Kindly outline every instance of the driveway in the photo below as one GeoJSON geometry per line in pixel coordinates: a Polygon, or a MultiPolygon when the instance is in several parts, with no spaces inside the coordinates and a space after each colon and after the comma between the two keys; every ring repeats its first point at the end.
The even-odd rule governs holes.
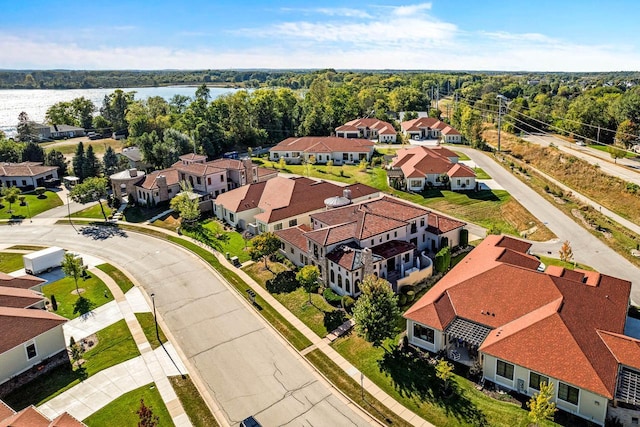
{"type": "Polygon", "coordinates": [[[253,414],[264,426],[337,425],[369,425],[342,398],[337,397],[329,386],[265,322],[236,292],[228,289],[217,276],[200,260],[188,252],[168,243],[132,232],[110,235],[78,235],[68,226],[24,225],[0,228],[0,245],[29,244],[54,245],[100,257],[131,273],[149,294],[154,292],[157,309],[188,360],[190,372],[196,371],[205,387],[225,415],[227,424],[235,425],[248,416],[253,414]]]}

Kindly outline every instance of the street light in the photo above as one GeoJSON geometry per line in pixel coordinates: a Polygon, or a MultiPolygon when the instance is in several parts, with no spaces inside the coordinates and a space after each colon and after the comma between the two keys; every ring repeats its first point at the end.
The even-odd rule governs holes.
{"type": "Polygon", "coordinates": [[[152,300],[153,310],[154,321],[155,325],[156,335],[157,338],[159,343],[161,343],[161,340],[159,335],[159,331],[157,319],[156,314],[155,297],[155,293],[151,293],[150,296],[152,300]]]}
{"type": "Polygon", "coordinates": [[[30,223],[32,223],[31,215],[30,214],[29,203],[27,202],[25,202],[26,208],[27,206],[28,215],[30,223]]]}
{"type": "Polygon", "coordinates": [[[77,234],[81,234],[79,232],[74,225],[71,220],[70,204],[69,193],[68,191],[67,193],[67,199],[68,215],[68,219],[71,226],[73,227],[77,234]]]}

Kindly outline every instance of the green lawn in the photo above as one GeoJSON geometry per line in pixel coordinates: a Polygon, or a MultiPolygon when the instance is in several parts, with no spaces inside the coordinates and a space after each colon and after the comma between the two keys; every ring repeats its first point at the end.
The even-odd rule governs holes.
{"type": "Polygon", "coordinates": [[[458,155],[458,159],[463,161],[470,160],[471,160],[466,154],[461,152],[455,151],[453,152],[458,155]]]}
{"type": "MultiPolygon", "coordinates": [[[[610,145],[594,144],[588,144],[588,147],[594,149],[608,153],[609,153],[610,145]]],[[[636,154],[629,152],[625,152],[624,158],[633,158],[637,156],[636,154]]],[[[620,147],[616,147],[614,148],[618,148],[620,147]]]]}
{"type": "Polygon", "coordinates": [[[19,410],[31,404],[39,405],[79,383],[83,379],[94,375],[100,371],[138,356],[139,352],[124,319],[96,333],[98,344],[83,355],[85,362],[80,370],[71,368],[70,364],[61,366],[14,391],[3,399],[15,409],[19,410]]]}
{"type": "Polygon", "coordinates": [[[159,205],[154,207],[129,206],[123,211],[124,217],[127,222],[138,223],[144,222],[157,215],[169,209],[168,203],[163,203],[159,205]]]}
{"type": "Polygon", "coordinates": [[[137,413],[143,399],[145,405],[151,409],[154,415],[158,417],[158,422],[157,427],[174,426],[172,419],[154,383],[152,383],[124,394],[108,404],[87,418],[82,421],[89,427],[116,426],[132,426],[139,425],[139,417],[137,413]]]}
{"type": "Polygon", "coordinates": [[[543,256],[538,256],[541,262],[548,266],[552,265],[555,266],[559,266],[569,270],[580,269],[588,271],[596,271],[592,267],[578,263],[574,264],[573,262],[566,262],[559,259],[543,256]]]}
{"type": "Polygon", "coordinates": [[[194,427],[218,427],[219,425],[197,389],[189,377],[183,378],[180,376],[169,377],[170,382],[189,418],[194,427]]]}
{"type": "Polygon", "coordinates": [[[114,299],[104,282],[89,273],[90,277],[86,279],[78,278],[78,288],[85,289],[80,295],[90,302],[90,307],[84,307],[84,310],[77,310],[74,314],[75,305],[79,298],[75,291],[75,280],[71,277],[64,277],[64,278],[44,286],[42,292],[51,299],[51,295],[55,295],[58,307],[55,312],[60,315],[69,319],[75,318],[81,315],[83,311],[86,312],[86,308],[96,308],[114,299]]]}
{"type": "MultiPolygon", "coordinates": [[[[326,336],[329,331],[327,327],[336,327],[343,322],[337,322],[336,318],[332,317],[337,315],[335,308],[327,303],[322,296],[316,293],[311,295],[312,304],[308,303],[309,297],[306,291],[301,287],[292,292],[286,293],[273,293],[272,295],[292,313],[297,317],[320,337],[326,336]]],[[[245,268],[245,272],[264,288],[266,288],[265,284],[267,279],[271,279],[275,276],[271,271],[264,269],[264,262],[257,262],[245,268]]],[[[269,262],[269,269],[275,273],[287,270],[283,264],[269,262]]]]}
{"type": "Polygon", "coordinates": [[[12,212],[9,214],[9,203],[5,200],[2,201],[0,211],[0,219],[18,219],[22,218],[23,219],[35,216],[45,211],[64,204],[55,192],[51,191],[46,191],[43,196],[43,198],[39,198],[35,193],[24,193],[26,205],[21,207],[19,201],[11,205],[12,212]]]}
{"type": "Polygon", "coordinates": [[[23,259],[24,254],[20,253],[0,252],[0,271],[2,272],[9,273],[24,268],[23,259]]]}
{"type": "MultiPolygon", "coordinates": [[[[82,218],[92,218],[96,219],[105,220],[101,210],[100,203],[71,214],[71,217],[82,218]]],[[[112,210],[104,201],[102,205],[105,214],[108,218],[111,214],[112,210]]]]}
{"type": "Polygon", "coordinates": [[[14,245],[7,249],[17,250],[32,251],[36,251],[44,249],[46,249],[46,246],[28,245],[14,245]]]}
{"type": "Polygon", "coordinates": [[[119,286],[123,293],[125,293],[134,287],[134,285],[128,277],[121,271],[110,264],[106,263],[97,266],[97,268],[110,276],[116,283],[119,286]]]}
{"type": "Polygon", "coordinates": [[[189,236],[206,244],[219,252],[224,254],[228,252],[230,256],[237,256],[241,263],[248,261],[250,257],[248,249],[251,247],[251,241],[245,242],[241,234],[235,231],[225,231],[221,222],[215,219],[205,219],[200,224],[201,228],[197,228],[192,230],[182,230],[183,234],[189,236]]]}
{"type": "MultiPolygon", "coordinates": [[[[529,422],[526,411],[513,404],[499,401],[489,397],[475,389],[474,383],[458,375],[454,376],[453,396],[445,399],[442,395],[439,381],[435,376],[435,369],[423,360],[397,351],[389,352],[379,348],[373,348],[369,343],[353,334],[335,341],[332,345],[335,349],[387,393],[405,406],[433,424],[444,427],[476,425],[483,425],[501,427],[528,426],[529,422]]],[[[553,425],[553,423],[547,422],[543,426],[553,425]]],[[[389,347],[389,340],[385,345],[389,347]]]]}
{"type": "Polygon", "coordinates": [[[163,343],[167,342],[167,338],[161,328],[158,325],[158,334],[160,338],[160,341],[158,341],[153,313],[149,312],[144,313],[135,313],[135,315],[142,328],[144,333],[152,348],[153,349],[157,348],[163,343]]]}
{"type": "Polygon", "coordinates": [[[486,173],[482,168],[477,167],[473,169],[476,175],[476,179],[491,179],[491,176],[486,173]]]}

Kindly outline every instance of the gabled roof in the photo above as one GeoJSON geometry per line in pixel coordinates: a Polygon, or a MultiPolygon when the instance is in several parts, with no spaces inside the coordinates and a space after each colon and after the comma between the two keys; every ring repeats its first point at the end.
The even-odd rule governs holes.
{"type": "Polygon", "coordinates": [[[439,235],[460,228],[464,227],[466,223],[434,212],[430,212],[428,218],[428,231],[433,234],[439,235]]]}
{"type": "Polygon", "coordinates": [[[179,174],[177,170],[172,168],[168,168],[163,170],[155,171],[145,176],[145,179],[140,183],[136,185],[148,190],[159,189],[157,182],[159,176],[164,176],[166,179],[167,186],[178,185],[180,181],[179,174]]]}
{"type": "MultiPolygon", "coordinates": [[[[327,259],[345,269],[349,271],[353,271],[363,267],[363,249],[358,248],[357,245],[348,244],[339,246],[328,254],[327,255],[327,259]]],[[[383,261],[382,257],[374,253],[373,252],[372,257],[372,263],[383,261]]]]}
{"type": "Polygon", "coordinates": [[[344,125],[337,128],[336,127],[336,131],[347,131],[358,130],[361,128],[367,128],[374,129],[380,134],[394,135],[397,134],[396,130],[390,123],[379,120],[375,118],[360,118],[348,122],[344,125]]]}
{"type": "Polygon", "coordinates": [[[391,165],[392,169],[400,168],[406,178],[422,178],[426,176],[435,174],[440,175],[446,173],[451,177],[475,177],[475,173],[470,168],[465,165],[453,162],[451,159],[457,159],[458,155],[447,148],[439,146],[435,147],[417,146],[398,150],[395,158],[391,165]]]}
{"type": "Polygon", "coordinates": [[[34,338],[39,335],[60,325],[68,320],[58,315],[44,310],[6,307],[0,307],[0,324],[2,324],[2,340],[0,340],[0,354],[1,354],[34,338]]]}
{"type": "Polygon", "coordinates": [[[171,166],[179,172],[187,173],[194,176],[206,177],[206,176],[211,174],[224,172],[227,170],[224,168],[219,166],[213,162],[201,163],[195,162],[186,164],[181,161],[178,161],[171,166]]]}
{"type": "Polygon", "coordinates": [[[456,163],[451,167],[447,173],[448,176],[452,178],[458,178],[475,177],[476,175],[474,171],[469,167],[465,165],[460,163],[456,163]]]}
{"type": "Polygon", "coordinates": [[[307,137],[292,137],[285,139],[269,150],[271,152],[290,152],[292,151],[304,153],[322,153],[345,152],[360,152],[367,153],[372,151],[374,145],[370,140],[354,138],[324,137],[317,137],[309,136],[307,137]]]}
{"type": "Polygon", "coordinates": [[[44,300],[44,296],[41,294],[28,289],[13,287],[8,287],[0,286],[0,307],[28,308],[44,300]]]}
{"type": "Polygon", "coordinates": [[[404,314],[407,318],[443,331],[453,319],[461,318],[488,327],[492,330],[478,349],[482,352],[609,398],[614,396],[619,362],[634,367],[640,366],[640,347],[637,340],[621,337],[624,329],[631,282],[594,272],[551,269],[551,274],[536,271],[540,261],[527,253],[531,244],[505,236],[489,236],[404,314]]]}
{"type": "Polygon", "coordinates": [[[285,241],[289,243],[300,250],[306,253],[308,249],[307,246],[307,241],[305,237],[304,238],[304,233],[310,231],[310,228],[306,225],[301,225],[299,226],[293,227],[281,230],[278,230],[274,232],[279,239],[285,241]]]}
{"type": "Polygon", "coordinates": [[[45,166],[41,163],[33,162],[24,162],[20,163],[0,163],[0,177],[31,177],[55,171],[59,168],[55,166],[45,166]]]}
{"type": "Polygon", "coordinates": [[[429,117],[422,117],[402,122],[401,125],[402,130],[409,132],[416,132],[426,128],[437,129],[441,131],[447,128],[453,129],[450,125],[435,118],[429,117]]]}
{"type": "Polygon", "coordinates": [[[40,278],[35,276],[26,274],[21,276],[13,276],[0,272],[0,286],[13,288],[28,289],[38,286],[46,282],[46,280],[40,278]]]}
{"type": "Polygon", "coordinates": [[[51,421],[41,413],[32,405],[16,413],[15,411],[0,400],[0,427],[85,427],[87,426],[66,412],[63,413],[51,421]]]}
{"type": "Polygon", "coordinates": [[[202,155],[194,153],[190,153],[179,156],[181,157],[178,158],[183,161],[196,162],[202,162],[206,161],[207,157],[206,155],[202,155]]]}

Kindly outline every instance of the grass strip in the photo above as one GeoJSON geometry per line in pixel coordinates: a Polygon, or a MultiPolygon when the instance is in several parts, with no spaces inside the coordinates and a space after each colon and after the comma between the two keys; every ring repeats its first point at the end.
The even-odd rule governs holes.
{"type": "Polygon", "coordinates": [[[180,376],[171,376],[169,380],[191,422],[194,427],[217,427],[220,426],[195,386],[188,376],[184,378],[180,376]]]}
{"type": "Polygon", "coordinates": [[[24,267],[23,262],[23,253],[0,252],[0,271],[7,273],[22,269],[24,267]]]}
{"type": "Polygon", "coordinates": [[[145,336],[153,349],[157,348],[163,343],[167,343],[167,338],[162,330],[158,325],[158,332],[156,335],[156,326],[154,317],[152,312],[147,312],[143,313],[134,313],[143,330],[145,336]],[[160,340],[157,339],[159,334],[160,340]]]}
{"type": "Polygon", "coordinates": [[[128,277],[121,271],[112,265],[108,263],[97,265],[97,268],[110,276],[116,283],[123,293],[125,293],[134,287],[134,285],[128,277]]]}

